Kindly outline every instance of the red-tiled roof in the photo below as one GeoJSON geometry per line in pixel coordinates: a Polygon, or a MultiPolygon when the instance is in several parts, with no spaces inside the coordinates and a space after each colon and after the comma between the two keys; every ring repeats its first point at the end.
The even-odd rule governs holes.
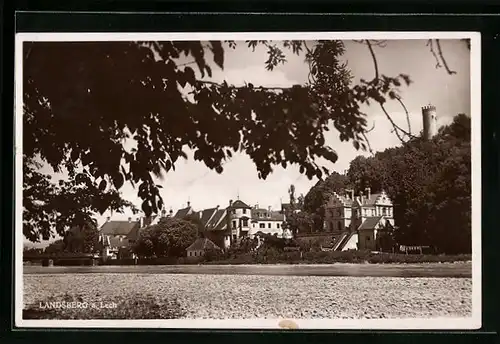
{"type": "Polygon", "coordinates": [[[214,243],[210,240],[206,238],[199,238],[194,241],[186,250],[189,251],[195,251],[203,250],[216,249],[220,250],[220,248],[214,243]]]}
{"type": "Polygon", "coordinates": [[[136,221],[128,222],[130,221],[109,221],[104,223],[100,229],[100,233],[104,235],[128,235],[135,227],[140,228],[140,222],[136,221]]]}
{"type": "Polygon", "coordinates": [[[252,208],[245,203],[240,200],[236,200],[236,201],[232,203],[230,207],[235,208],[243,208],[250,209],[252,208]]]}
{"type": "Polygon", "coordinates": [[[377,224],[379,223],[382,218],[382,216],[377,216],[375,217],[369,217],[360,225],[359,229],[374,229],[377,224]]]}

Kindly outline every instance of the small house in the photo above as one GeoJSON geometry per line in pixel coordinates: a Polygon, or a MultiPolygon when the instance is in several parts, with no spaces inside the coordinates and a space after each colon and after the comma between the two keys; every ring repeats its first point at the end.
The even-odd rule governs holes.
{"type": "Polygon", "coordinates": [[[204,256],[207,251],[217,250],[221,250],[222,249],[210,240],[206,238],[198,238],[186,249],[187,255],[188,258],[195,257],[200,257],[204,256]]]}

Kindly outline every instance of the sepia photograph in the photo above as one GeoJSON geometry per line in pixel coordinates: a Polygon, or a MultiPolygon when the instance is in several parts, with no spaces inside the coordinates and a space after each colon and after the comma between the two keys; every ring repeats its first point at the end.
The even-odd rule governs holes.
{"type": "Polygon", "coordinates": [[[240,328],[282,329],[476,329],[481,327],[481,181],[480,34],[469,32],[293,32],[287,33],[26,33],[16,35],[15,104],[16,194],[15,325],[25,327],[240,328]]]}

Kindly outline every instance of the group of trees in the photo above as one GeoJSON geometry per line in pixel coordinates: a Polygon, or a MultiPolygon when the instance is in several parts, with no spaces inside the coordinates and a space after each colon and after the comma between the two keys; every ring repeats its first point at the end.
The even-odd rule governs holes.
{"type": "Polygon", "coordinates": [[[140,257],[148,258],[153,257],[182,257],[186,255],[185,249],[195,241],[200,235],[199,228],[199,224],[188,218],[184,219],[180,219],[172,217],[161,218],[158,224],[150,226],[141,231],[138,239],[131,250],[140,257]]]}
{"type": "Polygon", "coordinates": [[[94,253],[98,253],[102,248],[102,243],[99,237],[99,232],[96,226],[95,227],[92,223],[82,227],[75,227],[65,232],[64,237],[49,244],[42,252],[46,254],[81,253],[85,254],[94,253]]]}
{"type": "Polygon", "coordinates": [[[333,173],[323,181],[318,182],[305,196],[303,218],[314,219],[314,228],[323,228],[324,206],[333,192],[342,192],[347,188],[354,189],[356,195],[369,186],[374,193],[384,190],[394,202],[394,216],[397,227],[394,233],[396,241],[401,244],[412,245],[430,245],[440,252],[453,253],[471,253],[471,119],[463,114],[458,114],[451,124],[440,129],[439,133],[431,140],[427,141],[422,138],[415,138],[398,147],[388,149],[371,157],[358,156],[351,163],[347,175],[333,173]]]}

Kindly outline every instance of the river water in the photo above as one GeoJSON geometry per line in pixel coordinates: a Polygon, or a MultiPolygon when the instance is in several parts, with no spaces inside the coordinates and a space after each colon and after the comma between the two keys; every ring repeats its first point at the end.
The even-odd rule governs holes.
{"type": "Polygon", "coordinates": [[[33,266],[23,266],[24,274],[61,274],[76,273],[83,274],[90,273],[96,274],[105,273],[158,274],[204,274],[227,275],[279,275],[302,276],[341,276],[364,277],[449,277],[472,278],[472,265],[469,261],[464,263],[439,263],[417,264],[346,264],[342,263],[318,265],[306,264],[295,265],[291,264],[263,265],[153,265],[147,266],[143,265],[133,266],[79,266],[69,267],[55,266],[51,267],[33,266]]]}

